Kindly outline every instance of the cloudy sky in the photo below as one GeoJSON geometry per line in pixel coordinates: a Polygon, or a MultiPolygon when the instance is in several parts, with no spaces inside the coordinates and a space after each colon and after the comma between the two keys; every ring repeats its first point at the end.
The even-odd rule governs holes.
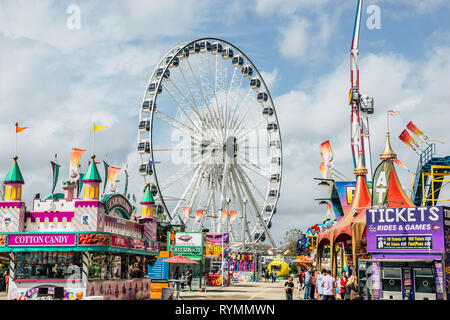
{"type": "MultiPolygon", "coordinates": [[[[335,168],[348,177],[353,177],[351,160],[348,93],[350,83],[349,56],[356,1],[337,0],[177,1],[144,1],[132,0],[112,1],[50,0],[2,0],[0,7],[0,176],[5,176],[11,164],[15,148],[14,123],[30,127],[19,135],[18,151],[20,166],[26,182],[24,191],[29,206],[34,193],[48,194],[51,189],[51,169],[49,163],[57,152],[63,178],[67,178],[69,153],[72,147],[84,147],[91,153],[91,126],[94,121],[111,127],[98,133],[96,140],[97,161],[108,157],[109,163],[123,167],[129,165],[131,191],[140,196],[142,180],[137,171],[138,161],[136,149],[139,108],[148,78],[161,57],[171,48],[182,42],[204,37],[217,37],[233,43],[249,56],[265,78],[275,103],[282,133],[284,158],[283,180],[278,210],[273,222],[273,236],[277,242],[282,240],[285,231],[293,227],[304,229],[326,217],[325,210],[313,199],[327,196],[312,178],[320,176],[320,144],[329,138],[335,155],[335,168]],[[80,20],[78,29],[74,17],[78,12],[80,20]]],[[[375,97],[375,113],[370,119],[373,166],[379,164],[378,155],[383,149],[386,126],[386,111],[392,109],[400,111],[400,115],[391,119],[392,145],[399,157],[410,169],[415,170],[418,156],[397,138],[411,119],[430,137],[446,140],[447,144],[437,146],[438,155],[448,155],[450,139],[449,121],[450,27],[446,22],[450,13],[450,3],[446,0],[366,0],[363,9],[360,43],[360,85],[363,92],[375,97]],[[374,5],[380,12],[380,28],[369,28],[373,13],[374,5]]],[[[397,168],[407,191],[411,188],[411,176],[405,169],[397,168]]],[[[82,164],[85,169],[88,157],[84,156],[82,164]]]]}

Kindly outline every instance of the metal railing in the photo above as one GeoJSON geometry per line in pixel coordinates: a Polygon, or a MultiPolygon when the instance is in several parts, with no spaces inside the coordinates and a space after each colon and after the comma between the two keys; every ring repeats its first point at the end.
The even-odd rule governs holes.
{"type": "MultiPolygon", "coordinates": [[[[413,201],[414,200],[417,194],[418,189],[423,167],[427,165],[432,159],[436,152],[436,146],[434,143],[430,144],[429,144],[427,148],[420,153],[418,164],[416,171],[412,193],[411,197],[413,201]]],[[[421,187],[424,188],[424,186],[421,187]]]]}

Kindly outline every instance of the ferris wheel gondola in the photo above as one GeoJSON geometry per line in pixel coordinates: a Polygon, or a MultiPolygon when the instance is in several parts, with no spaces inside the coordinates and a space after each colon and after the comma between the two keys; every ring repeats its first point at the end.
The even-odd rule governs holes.
{"type": "Polygon", "coordinates": [[[152,72],[141,103],[138,134],[139,170],[146,183],[150,183],[156,204],[156,212],[166,214],[169,220],[179,216],[190,231],[200,231],[206,228],[214,232],[230,232],[231,242],[264,242],[267,238],[274,247],[274,241],[269,231],[272,226],[280,191],[282,172],[282,146],[278,120],[272,99],[262,76],[249,58],[237,47],[223,40],[214,38],[204,38],[180,44],[167,52],[152,72]],[[153,161],[162,162],[156,168],[153,161]]]}

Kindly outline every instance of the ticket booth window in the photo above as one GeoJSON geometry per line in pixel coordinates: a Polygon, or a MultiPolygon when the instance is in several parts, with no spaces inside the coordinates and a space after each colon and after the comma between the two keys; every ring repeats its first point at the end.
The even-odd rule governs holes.
{"type": "Polygon", "coordinates": [[[402,275],[401,268],[389,267],[384,267],[381,271],[382,280],[381,278],[382,285],[383,299],[387,299],[402,300],[402,275]]]}
{"type": "Polygon", "coordinates": [[[414,280],[415,288],[416,300],[424,300],[422,299],[434,300],[436,291],[435,284],[435,277],[433,273],[433,268],[414,268],[414,280]]]}

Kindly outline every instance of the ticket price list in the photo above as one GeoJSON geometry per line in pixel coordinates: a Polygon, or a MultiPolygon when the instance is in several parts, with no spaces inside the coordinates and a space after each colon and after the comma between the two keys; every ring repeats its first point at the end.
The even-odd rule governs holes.
{"type": "Polygon", "coordinates": [[[405,236],[377,236],[377,248],[380,249],[432,249],[432,235],[407,235],[405,236]]]}

